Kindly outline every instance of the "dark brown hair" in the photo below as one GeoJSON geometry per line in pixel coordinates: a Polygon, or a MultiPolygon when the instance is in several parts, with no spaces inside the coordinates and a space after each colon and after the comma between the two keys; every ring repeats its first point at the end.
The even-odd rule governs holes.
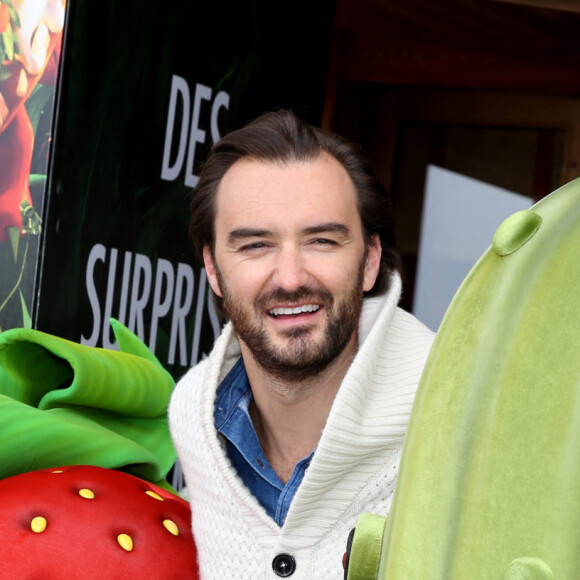
{"type": "Polygon", "coordinates": [[[344,167],[355,186],[358,196],[358,205],[365,241],[369,245],[372,235],[377,234],[380,240],[382,251],[380,270],[374,286],[366,295],[372,296],[384,293],[388,288],[391,271],[401,271],[401,259],[396,251],[390,198],[377,176],[367,156],[359,146],[338,135],[321,130],[303,122],[290,110],[265,113],[244,127],[227,134],[213,146],[200,174],[191,205],[190,235],[201,258],[204,246],[208,245],[213,253],[215,241],[216,194],[221,180],[230,167],[240,159],[247,158],[268,162],[286,163],[315,161],[323,151],[332,156],[344,167]]]}

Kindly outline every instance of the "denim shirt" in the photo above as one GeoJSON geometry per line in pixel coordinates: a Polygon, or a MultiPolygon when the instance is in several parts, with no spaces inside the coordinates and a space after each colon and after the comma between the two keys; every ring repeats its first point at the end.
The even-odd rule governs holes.
{"type": "Polygon", "coordinates": [[[249,413],[249,408],[252,397],[248,377],[241,357],[222,382],[217,391],[214,415],[214,420],[217,432],[225,437],[228,457],[244,483],[265,509],[269,516],[281,527],[284,523],[289,507],[309,465],[314,452],[297,464],[289,481],[284,485],[270,465],[264,454],[249,413]]]}

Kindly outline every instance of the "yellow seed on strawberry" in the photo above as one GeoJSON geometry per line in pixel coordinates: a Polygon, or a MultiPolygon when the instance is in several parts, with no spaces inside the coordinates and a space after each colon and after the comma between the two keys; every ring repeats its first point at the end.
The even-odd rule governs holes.
{"type": "Polygon", "coordinates": [[[172,535],[177,536],[179,535],[179,529],[177,525],[171,520],[167,519],[163,521],[164,528],[165,527],[172,535]]]}
{"type": "Polygon", "coordinates": [[[36,533],[41,533],[45,531],[47,527],[47,521],[44,517],[38,516],[34,518],[33,518],[30,524],[31,530],[36,533]]]}
{"type": "Polygon", "coordinates": [[[94,499],[95,495],[93,491],[85,488],[86,489],[82,489],[78,492],[80,496],[86,499],[94,499]]]}
{"type": "Polygon", "coordinates": [[[118,535],[117,540],[120,546],[125,550],[129,552],[133,550],[133,541],[131,537],[129,535],[125,534],[122,534],[118,535]]]}

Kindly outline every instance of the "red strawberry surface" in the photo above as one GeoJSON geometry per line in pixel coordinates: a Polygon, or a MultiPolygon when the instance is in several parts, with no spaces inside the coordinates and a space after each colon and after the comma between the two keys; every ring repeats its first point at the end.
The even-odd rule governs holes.
{"type": "Polygon", "coordinates": [[[139,478],[119,471],[93,466],[68,466],[30,472],[0,480],[0,578],[18,578],[24,580],[77,579],[89,580],[144,579],[198,580],[195,546],[190,525],[191,512],[187,502],[175,495],[139,478]]]}

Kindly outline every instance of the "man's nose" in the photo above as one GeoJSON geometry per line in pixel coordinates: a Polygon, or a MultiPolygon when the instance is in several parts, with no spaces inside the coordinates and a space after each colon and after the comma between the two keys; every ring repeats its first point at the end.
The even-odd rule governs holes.
{"type": "Polygon", "coordinates": [[[300,251],[294,248],[285,248],[280,251],[277,257],[277,261],[273,277],[273,282],[275,286],[282,288],[288,291],[294,291],[307,284],[309,274],[306,269],[303,257],[300,251]]]}

